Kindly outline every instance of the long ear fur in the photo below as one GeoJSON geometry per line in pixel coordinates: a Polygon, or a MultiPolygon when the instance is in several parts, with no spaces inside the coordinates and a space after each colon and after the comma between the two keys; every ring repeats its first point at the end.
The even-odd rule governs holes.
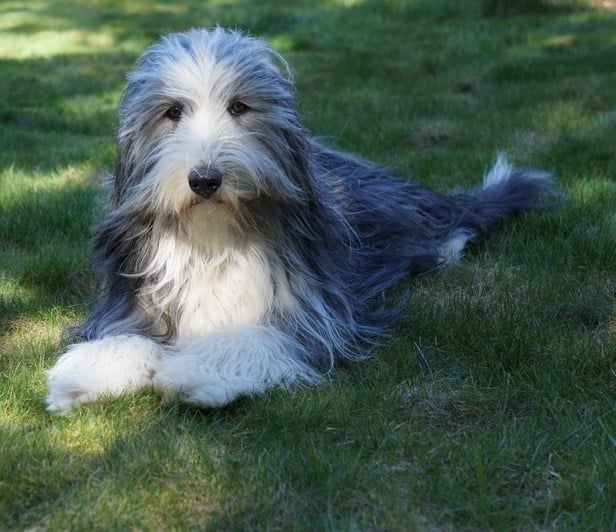
{"type": "Polygon", "coordinates": [[[87,339],[95,339],[110,333],[135,332],[151,333],[153,324],[146,311],[145,302],[138,300],[139,291],[143,283],[142,277],[135,274],[142,270],[148,259],[152,247],[154,215],[145,208],[141,212],[121,206],[121,197],[113,200],[114,209],[96,226],[93,240],[95,273],[97,274],[97,294],[94,310],[80,331],[81,335],[87,339]]]}

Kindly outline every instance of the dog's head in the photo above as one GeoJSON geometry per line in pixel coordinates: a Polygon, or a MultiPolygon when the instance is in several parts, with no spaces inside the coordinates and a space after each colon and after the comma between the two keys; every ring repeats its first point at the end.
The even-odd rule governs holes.
{"type": "Polygon", "coordinates": [[[184,33],[167,35],[146,50],[137,61],[136,69],[128,75],[128,82],[120,104],[120,124],[118,130],[118,165],[113,184],[113,201],[117,205],[125,201],[150,202],[158,211],[180,214],[191,211],[206,202],[222,203],[232,208],[265,196],[283,201],[300,199],[304,193],[306,136],[299,120],[290,73],[286,62],[263,41],[232,31],[217,28],[212,30],[192,30],[184,33]]]}

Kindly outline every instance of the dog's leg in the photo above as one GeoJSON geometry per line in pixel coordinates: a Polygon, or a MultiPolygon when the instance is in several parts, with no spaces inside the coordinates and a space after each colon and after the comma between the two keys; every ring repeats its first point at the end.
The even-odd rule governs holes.
{"type": "Polygon", "coordinates": [[[274,327],[237,327],[214,331],[201,339],[177,345],[177,352],[161,361],[153,380],[154,386],[167,398],[177,398],[183,402],[204,408],[220,407],[241,396],[258,394],[275,386],[286,386],[298,381],[316,385],[320,380],[316,371],[299,359],[300,348],[293,339],[274,327]]]}
{"type": "Polygon", "coordinates": [[[133,391],[151,384],[153,375],[164,353],[163,347],[150,339],[135,335],[109,336],[101,339],[73,345],[59,358],[54,367],[47,371],[49,392],[46,401],[48,411],[57,414],[64,414],[81,404],[93,401],[105,396],[117,396],[127,391],[133,391]]]}

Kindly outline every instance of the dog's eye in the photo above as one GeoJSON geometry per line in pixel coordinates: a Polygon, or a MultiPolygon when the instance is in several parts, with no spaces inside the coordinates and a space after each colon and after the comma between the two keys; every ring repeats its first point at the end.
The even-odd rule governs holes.
{"type": "Polygon", "coordinates": [[[238,116],[246,112],[250,109],[245,103],[236,100],[232,102],[228,109],[229,113],[233,116],[238,116]]]}
{"type": "Polygon", "coordinates": [[[173,121],[178,121],[181,119],[183,111],[183,106],[180,104],[175,104],[170,107],[169,107],[165,113],[165,117],[173,121]]]}

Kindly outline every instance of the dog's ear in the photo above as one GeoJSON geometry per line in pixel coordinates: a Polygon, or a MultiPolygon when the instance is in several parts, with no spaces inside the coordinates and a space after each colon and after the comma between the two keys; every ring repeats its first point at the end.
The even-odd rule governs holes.
{"type": "Polygon", "coordinates": [[[113,207],[117,207],[120,203],[121,199],[126,188],[126,185],[129,180],[132,165],[128,164],[119,153],[112,182],[111,195],[111,200],[113,207]]]}
{"type": "Polygon", "coordinates": [[[123,201],[131,183],[135,181],[136,177],[135,173],[144,170],[138,167],[134,141],[131,135],[125,135],[121,138],[118,138],[117,147],[117,160],[115,170],[110,189],[111,201],[114,208],[120,205],[123,201]]]}
{"type": "Polygon", "coordinates": [[[117,161],[110,192],[112,204],[115,208],[122,202],[130,182],[134,180],[137,169],[136,144],[136,136],[139,130],[139,125],[135,122],[143,114],[141,109],[137,109],[135,103],[143,90],[144,80],[132,79],[129,74],[127,84],[121,98],[118,112],[119,124],[116,134],[117,161]],[[134,108],[136,112],[131,112],[134,108]]]}

